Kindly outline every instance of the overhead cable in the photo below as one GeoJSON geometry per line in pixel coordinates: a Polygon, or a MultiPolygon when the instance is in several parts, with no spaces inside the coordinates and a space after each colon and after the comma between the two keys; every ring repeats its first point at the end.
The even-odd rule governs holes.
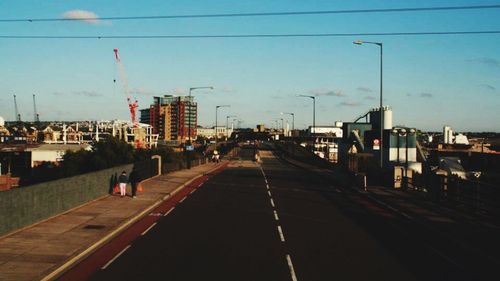
{"type": "Polygon", "coordinates": [[[489,9],[496,9],[500,8],[500,5],[472,5],[468,6],[453,6],[431,7],[396,8],[368,9],[338,10],[314,11],[301,11],[279,12],[267,12],[245,13],[232,13],[210,14],[168,15],[142,16],[120,16],[98,17],[91,17],[69,18],[65,17],[61,18],[29,18],[7,19],[0,19],[0,23],[13,22],[44,22],[67,21],[103,20],[112,20],[116,21],[121,20],[148,20],[171,19],[204,18],[244,17],[280,16],[320,15],[335,14],[350,14],[375,13],[415,12],[438,11],[468,10],[489,9]]]}
{"type": "Polygon", "coordinates": [[[339,37],[362,36],[401,36],[448,35],[471,35],[494,34],[500,34],[500,30],[491,30],[487,31],[459,31],[415,32],[391,32],[369,33],[309,33],[287,34],[230,34],[208,35],[99,35],[79,36],[69,35],[71,36],[49,35],[0,35],[0,39],[193,39],[216,38],[276,38],[309,37],[339,37]]]}

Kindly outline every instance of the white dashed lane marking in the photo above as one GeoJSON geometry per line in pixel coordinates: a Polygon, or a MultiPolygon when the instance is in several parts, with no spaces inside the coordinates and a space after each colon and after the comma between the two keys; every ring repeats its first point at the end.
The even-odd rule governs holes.
{"type": "Polygon", "coordinates": [[[273,212],[274,212],[274,216],[276,221],[279,221],[279,218],[277,213],[275,209],[273,212]]]}
{"type": "Polygon", "coordinates": [[[129,245],[126,247],[121,251],[112,259],[101,268],[101,269],[105,269],[112,263],[121,255],[129,248],[132,246],[130,245],[129,245]]]}
{"type": "Polygon", "coordinates": [[[274,202],[272,198],[270,198],[271,205],[274,209],[275,207],[275,206],[274,202]]]}
{"type": "Polygon", "coordinates": [[[148,231],[154,227],[157,223],[156,222],[154,223],[148,228],[143,232],[142,231],[141,235],[145,235],[148,231]]]}
{"type": "MultiPolygon", "coordinates": [[[[277,228],[280,238],[281,242],[285,243],[285,239],[282,228],[279,224],[279,218],[270,188],[267,178],[261,166],[260,165],[260,169],[265,180],[268,195],[269,195],[271,205],[273,209],[273,214],[276,222],[278,223],[277,228]]],[[[297,279],[293,265],[290,254],[286,254],[286,258],[291,276],[292,281],[297,281],[297,279]]],[[[337,193],[341,191],[337,189],[337,193]]]]}
{"type": "Polygon", "coordinates": [[[285,242],[285,239],[283,234],[282,229],[280,225],[278,225],[277,228],[280,236],[280,240],[283,242],[285,242]]]}
{"type": "Polygon", "coordinates": [[[172,207],[168,212],[163,215],[166,216],[171,212],[173,211],[175,207],[172,207]]]}
{"type": "Polygon", "coordinates": [[[290,254],[289,256],[287,253],[286,257],[288,265],[290,270],[292,281],[297,281],[297,276],[296,278],[295,272],[292,261],[291,260],[290,254]]]}

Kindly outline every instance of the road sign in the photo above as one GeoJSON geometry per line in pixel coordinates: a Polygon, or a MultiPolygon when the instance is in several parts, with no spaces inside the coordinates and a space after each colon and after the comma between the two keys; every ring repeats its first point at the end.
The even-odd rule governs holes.
{"type": "Polygon", "coordinates": [[[380,150],[380,143],[379,139],[374,139],[373,142],[373,150],[380,150]]]}

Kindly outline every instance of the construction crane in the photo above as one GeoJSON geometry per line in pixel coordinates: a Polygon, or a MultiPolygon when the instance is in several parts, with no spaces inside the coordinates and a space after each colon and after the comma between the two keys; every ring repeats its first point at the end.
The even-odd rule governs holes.
{"type": "Polygon", "coordinates": [[[35,123],[39,123],[40,122],[39,115],[37,112],[35,97],[35,94],[33,94],[33,98],[34,114],[34,121],[35,123]]]}
{"type": "Polygon", "coordinates": [[[15,118],[17,122],[21,122],[21,116],[18,110],[18,108],[16,99],[16,95],[13,95],[14,99],[15,111],[15,118]]]}

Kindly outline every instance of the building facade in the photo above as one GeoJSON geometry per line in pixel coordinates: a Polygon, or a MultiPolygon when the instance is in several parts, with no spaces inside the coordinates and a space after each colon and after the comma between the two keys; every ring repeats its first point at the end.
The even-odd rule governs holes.
{"type": "Polygon", "coordinates": [[[140,122],[153,126],[153,132],[159,135],[159,140],[176,141],[180,143],[185,142],[190,137],[195,140],[197,132],[197,103],[193,101],[195,97],[166,95],[162,97],[154,97],[154,101],[148,109],[141,109],[140,122]]]}

